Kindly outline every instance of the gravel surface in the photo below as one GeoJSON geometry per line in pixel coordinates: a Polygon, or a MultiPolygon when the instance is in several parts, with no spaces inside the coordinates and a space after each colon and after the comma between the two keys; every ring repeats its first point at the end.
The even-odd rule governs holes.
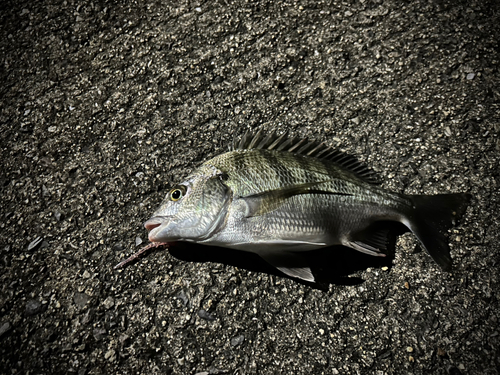
{"type": "Polygon", "coordinates": [[[0,7],[0,134],[2,167],[0,171],[0,374],[377,374],[498,374],[500,364],[499,183],[500,169],[500,8],[496,1],[367,1],[136,1],[107,2],[71,1],[3,1],[0,7]],[[461,223],[450,234],[454,271],[443,273],[409,233],[400,237],[392,268],[343,251],[317,255],[327,282],[317,286],[293,281],[247,255],[187,246],[157,251],[126,269],[115,272],[112,267],[147,243],[147,234],[142,224],[156,208],[172,183],[179,181],[204,160],[225,151],[233,137],[261,127],[319,139],[356,156],[380,173],[385,188],[407,193],[469,192],[475,197],[461,223]]]}

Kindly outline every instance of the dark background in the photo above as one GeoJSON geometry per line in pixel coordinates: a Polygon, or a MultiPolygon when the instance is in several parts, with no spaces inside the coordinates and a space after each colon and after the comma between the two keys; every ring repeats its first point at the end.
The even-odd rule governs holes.
{"type": "MultiPolygon", "coordinates": [[[[301,1],[216,1],[126,2],[74,1],[2,2],[0,13],[0,185],[0,374],[116,374],[498,374],[499,361],[499,168],[500,156],[499,67],[500,9],[496,1],[301,1]],[[159,204],[171,184],[179,181],[201,162],[226,150],[233,136],[260,127],[315,138],[355,155],[379,172],[386,188],[405,193],[422,194],[468,191],[475,197],[461,224],[450,233],[454,270],[444,274],[408,233],[399,239],[393,268],[361,267],[345,282],[326,284],[326,291],[282,277],[241,261],[239,267],[222,263],[208,247],[195,255],[190,247],[156,252],[122,271],[113,271],[113,266],[148,242],[143,223],[159,204]]],[[[343,270],[343,257],[331,256],[331,271],[343,270]]]]}

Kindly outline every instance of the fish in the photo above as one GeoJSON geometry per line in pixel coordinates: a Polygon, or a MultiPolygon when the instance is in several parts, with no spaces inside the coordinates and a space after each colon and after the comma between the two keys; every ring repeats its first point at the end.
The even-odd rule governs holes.
{"type": "MultiPolygon", "coordinates": [[[[188,242],[245,251],[254,253],[288,276],[315,283],[315,276],[304,258],[305,252],[337,245],[342,245],[373,256],[387,256],[391,232],[389,224],[398,223],[414,234],[422,246],[444,271],[451,271],[452,265],[447,233],[464,213],[471,200],[469,193],[452,193],[433,195],[407,195],[384,189],[377,174],[354,157],[317,141],[273,132],[266,134],[261,130],[255,134],[248,132],[239,140],[235,139],[228,151],[206,161],[184,180],[172,188],[151,218],[144,223],[151,244],[146,248],[167,247],[177,242],[188,242]]],[[[141,255],[142,250],[117,266],[122,266],[141,255]]]]}

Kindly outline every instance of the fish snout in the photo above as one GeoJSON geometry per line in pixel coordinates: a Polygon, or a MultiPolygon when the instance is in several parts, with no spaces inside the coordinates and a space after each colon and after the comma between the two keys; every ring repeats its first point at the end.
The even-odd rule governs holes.
{"type": "Polygon", "coordinates": [[[148,220],[144,223],[144,227],[149,231],[153,230],[153,229],[158,227],[162,224],[162,220],[160,218],[154,217],[148,220]]]}

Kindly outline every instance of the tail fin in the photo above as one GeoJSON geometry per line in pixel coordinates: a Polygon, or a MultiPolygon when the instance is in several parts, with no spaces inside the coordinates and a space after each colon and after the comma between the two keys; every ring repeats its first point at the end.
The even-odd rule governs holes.
{"type": "Polygon", "coordinates": [[[409,223],[405,223],[416,236],[426,250],[443,270],[450,271],[452,266],[452,261],[447,237],[446,235],[448,231],[464,213],[471,199],[471,195],[466,193],[456,193],[458,194],[426,195],[413,195],[408,197],[413,201],[415,209],[414,213],[408,219],[409,223]]]}

